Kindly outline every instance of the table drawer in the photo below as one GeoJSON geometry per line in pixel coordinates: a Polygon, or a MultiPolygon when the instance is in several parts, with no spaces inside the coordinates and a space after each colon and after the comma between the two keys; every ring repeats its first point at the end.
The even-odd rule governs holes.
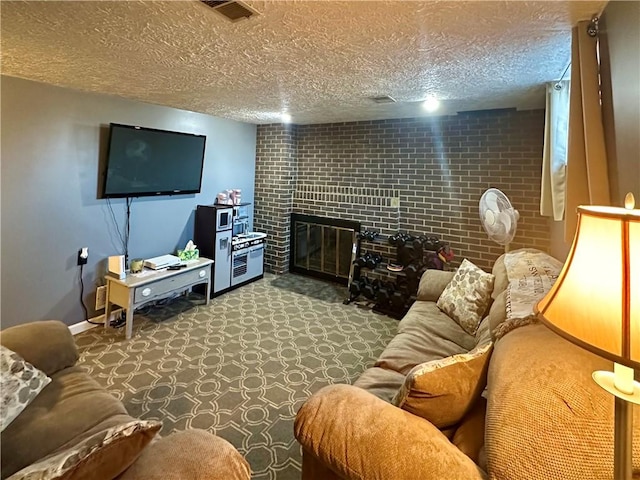
{"type": "Polygon", "coordinates": [[[134,295],[134,303],[137,303],[160,296],[173,291],[176,291],[182,288],[187,288],[195,284],[207,282],[210,276],[210,266],[205,267],[192,270],[181,273],[141,286],[135,288],[134,295]]]}

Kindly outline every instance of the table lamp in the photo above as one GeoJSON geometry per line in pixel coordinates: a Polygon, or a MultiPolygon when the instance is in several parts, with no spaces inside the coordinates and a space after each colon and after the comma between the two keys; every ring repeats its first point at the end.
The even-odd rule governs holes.
{"type": "Polygon", "coordinates": [[[535,309],[543,323],[564,338],[594,353],[614,362],[614,372],[598,371],[592,374],[596,383],[615,396],[614,453],[614,480],[632,479],[632,403],[640,404],[640,383],[634,380],[634,369],[640,369],[640,210],[634,208],[633,194],[627,194],[624,208],[592,206],[578,206],[578,221],[576,233],[564,267],[554,285],[545,297],[538,302],[535,309]]]}

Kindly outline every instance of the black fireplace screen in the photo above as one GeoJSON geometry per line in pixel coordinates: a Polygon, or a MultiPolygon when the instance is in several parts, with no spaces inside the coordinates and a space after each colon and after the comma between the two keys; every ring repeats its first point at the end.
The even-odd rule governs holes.
{"type": "Polygon", "coordinates": [[[352,257],[352,250],[361,225],[357,222],[292,213],[291,218],[291,242],[290,271],[303,274],[331,280],[346,284],[348,280],[352,257]]]}

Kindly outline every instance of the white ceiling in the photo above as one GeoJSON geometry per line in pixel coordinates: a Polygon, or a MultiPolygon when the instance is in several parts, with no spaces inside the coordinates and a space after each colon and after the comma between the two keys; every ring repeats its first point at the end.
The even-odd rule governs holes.
{"type": "Polygon", "coordinates": [[[0,1],[1,27],[1,70],[4,74],[85,91],[104,93],[254,123],[278,123],[283,110],[290,112],[294,123],[303,124],[408,117],[426,115],[419,102],[431,94],[444,101],[438,114],[469,110],[515,107],[525,109],[544,107],[544,83],[559,79],[569,62],[571,26],[602,11],[607,1],[366,1],[298,0],[246,1],[261,14],[233,24],[199,1],[4,1],[0,1]],[[377,105],[367,97],[391,94],[397,104],[377,105]]]}

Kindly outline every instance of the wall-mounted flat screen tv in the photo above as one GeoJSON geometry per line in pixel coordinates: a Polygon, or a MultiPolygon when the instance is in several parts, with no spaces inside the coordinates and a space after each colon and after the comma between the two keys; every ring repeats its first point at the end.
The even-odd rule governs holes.
{"type": "Polygon", "coordinates": [[[107,159],[102,194],[102,198],[108,198],[189,194],[200,192],[206,140],[206,136],[111,123],[107,159]]]}

